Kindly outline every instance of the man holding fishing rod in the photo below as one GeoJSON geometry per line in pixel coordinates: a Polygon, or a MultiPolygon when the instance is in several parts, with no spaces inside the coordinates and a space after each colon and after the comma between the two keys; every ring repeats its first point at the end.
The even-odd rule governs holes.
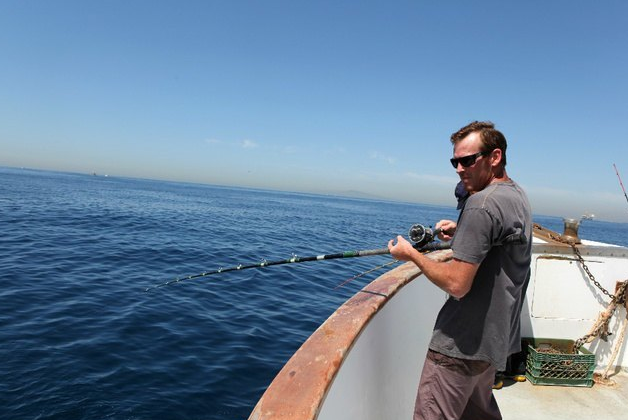
{"type": "Polygon", "coordinates": [[[388,247],[392,256],[399,260],[414,262],[430,281],[450,295],[438,315],[421,376],[415,407],[414,419],[430,420],[441,419],[502,419],[501,414],[491,390],[496,372],[505,370],[508,355],[521,351],[520,328],[520,315],[530,274],[532,231],[531,209],[526,194],[505,172],[507,140],[491,123],[475,121],[450,136],[454,151],[450,160],[469,195],[457,221],[442,220],[436,224],[436,229],[441,229],[440,239],[451,240],[453,259],[447,262],[437,262],[423,255],[401,236],[389,242],[388,247]]]}

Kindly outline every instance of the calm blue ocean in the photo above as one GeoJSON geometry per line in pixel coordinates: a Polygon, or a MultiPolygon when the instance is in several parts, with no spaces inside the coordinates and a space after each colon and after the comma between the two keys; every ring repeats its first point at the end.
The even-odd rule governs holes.
{"type": "MultiPolygon", "coordinates": [[[[456,218],[452,193],[452,208],[157,181],[0,168],[0,419],[246,419],[267,385],[300,344],[342,303],[381,272],[372,273],[337,289],[336,285],[357,274],[391,260],[386,256],[294,264],[229,273],[188,281],[147,292],[146,288],[178,277],[235,265],[289,258],[293,254],[305,256],[384,247],[389,239],[406,232],[413,223],[432,225],[441,218],[456,218]]],[[[582,236],[628,246],[628,225],[587,220],[581,228],[582,236]]],[[[539,217],[535,221],[560,231],[562,223],[559,218],[539,217]]]]}

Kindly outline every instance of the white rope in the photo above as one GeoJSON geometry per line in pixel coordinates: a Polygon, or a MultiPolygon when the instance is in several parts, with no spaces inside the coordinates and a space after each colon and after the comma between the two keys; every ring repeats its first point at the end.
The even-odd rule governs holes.
{"type": "Polygon", "coordinates": [[[623,324],[621,332],[612,354],[608,364],[603,374],[603,379],[608,379],[608,375],[611,368],[615,360],[624,341],[625,335],[628,325],[628,313],[626,317],[623,321],[623,324]]]}

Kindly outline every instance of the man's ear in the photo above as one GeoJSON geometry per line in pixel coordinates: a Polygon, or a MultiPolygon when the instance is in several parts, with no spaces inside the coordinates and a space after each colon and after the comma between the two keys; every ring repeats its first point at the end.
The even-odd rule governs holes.
{"type": "Polygon", "coordinates": [[[491,161],[491,165],[493,166],[497,166],[501,164],[502,160],[502,150],[498,148],[497,148],[492,151],[490,155],[491,161]]]}

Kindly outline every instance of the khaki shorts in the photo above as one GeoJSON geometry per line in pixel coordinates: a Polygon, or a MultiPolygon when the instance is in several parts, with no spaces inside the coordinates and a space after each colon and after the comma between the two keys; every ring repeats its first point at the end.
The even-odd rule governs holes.
{"type": "Polygon", "coordinates": [[[497,403],[492,392],[492,388],[496,371],[494,367],[487,362],[454,358],[429,350],[424,365],[421,377],[415,405],[414,420],[473,420],[477,419],[498,420],[502,419],[497,403]]]}

